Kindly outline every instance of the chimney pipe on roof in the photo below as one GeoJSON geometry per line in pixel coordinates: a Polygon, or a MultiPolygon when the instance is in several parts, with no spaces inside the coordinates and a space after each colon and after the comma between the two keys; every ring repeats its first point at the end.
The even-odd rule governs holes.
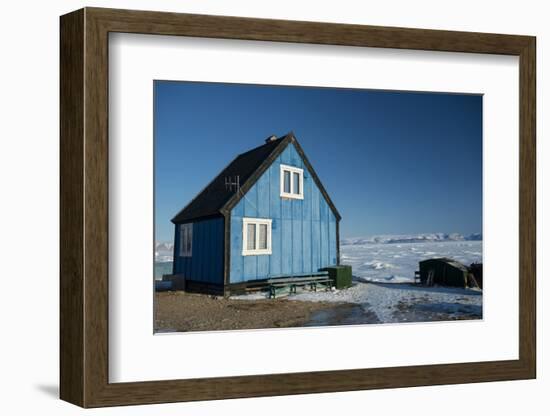
{"type": "Polygon", "coordinates": [[[277,136],[273,135],[269,136],[266,140],[265,138],[265,143],[269,143],[274,141],[277,140],[277,136]]]}

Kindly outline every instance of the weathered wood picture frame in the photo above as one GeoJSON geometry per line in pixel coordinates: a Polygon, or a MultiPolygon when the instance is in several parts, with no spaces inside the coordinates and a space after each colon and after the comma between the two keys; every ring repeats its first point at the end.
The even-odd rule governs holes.
{"type": "Polygon", "coordinates": [[[60,22],[60,138],[61,142],[60,199],[60,395],[62,399],[83,407],[93,407],[328,392],[536,378],[536,256],[536,219],[535,138],[536,118],[535,62],[536,42],[534,37],[524,36],[458,32],[214,16],[91,8],[86,8],[62,16],[60,22]],[[514,360],[297,373],[122,383],[110,383],[108,376],[108,171],[108,36],[112,32],[320,44],[509,55],[518,56],[520,69],[519,90],[519,153],[520,157],[519,198],[519,359],[514,360]]]}

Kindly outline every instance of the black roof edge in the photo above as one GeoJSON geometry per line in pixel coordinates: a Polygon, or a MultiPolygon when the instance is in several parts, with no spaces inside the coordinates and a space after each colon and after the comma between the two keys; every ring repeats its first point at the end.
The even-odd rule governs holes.
{"type": "Polygon", "coordinates": [[[226,215],[220,211],[220,212],[212,214],[198,216],[190,218],[180,221],[174,221],[175,217],[170,221],[175,225],[179,225],[189,223],[193,223],[211,219],[216,218],[224,218],[226,215]]]}
{"type": "Polygon", "coordinates": [[[302,158],[306,166],[310,172],[320,191],[326,200],[333,213],[338,221],[340,221],[342,217],[331,199],[328,193],[324,187],[321,181],[307,157],[303,149],[294,135],[291,131],[291,140],[295,145],[299,154],[302,158]]]}

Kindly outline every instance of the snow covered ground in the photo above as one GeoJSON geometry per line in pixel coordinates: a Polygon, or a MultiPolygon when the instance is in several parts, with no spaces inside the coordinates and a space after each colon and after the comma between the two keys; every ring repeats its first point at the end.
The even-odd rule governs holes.
{"type": "MultiPolygon", "coordinates": [[[[482,243],[480,234],[466,237],[456,234],[423,234],[414,236],[378,236],[343,240],[341,246],[341,262],[352,266],[354,284],[350,289],[312,292],[302,290],[287,299],[299,301],[328,302],[354,304],[355,308],[346,308],[344,313],[337,308],[330,312],[325,311],[313,316],[312,325],[319,325],[413,322],[441,321],[463,319],[482,319],[482,290],[441,287],[425,287],[412,284],[415,272],[418,268],[418,262],[424,259],[438,257],[450,257],[466,265],[476,262],[482,262],[482,243]]],[[[257,294],[235,297],[242,299],[258,300],[265,298],[266,294],[257,294]]]]}
{"type": "Polygon", "coordinates": [[[482,319],[482,292],[478,290],[440,287],[427,287],[412,285],[419,261],[429,258],[442,257],[449,257],[466,265],[476,262],[482,262],[482,245],[481,236],[477,234],[467,237],[456,234],[423,234],[414,236],[382,236],[342,240],[341,248],[341,260],[343,264],[351,265],[354,281],[353,287],[341,291],[323,292],[303,292],[291,298],[298,300],[356,303],[363,313],[355,311],[356,316],[347,318],[347,323],[365,323],[363,316],[375,315],[379,323],[410,322],[419,322],[464,319],[482,319]]]}
{"type": "MultiPolygon", "coordinates": [[[[328,291],[310,292],[303,291],[288,298],[292,300],[353,303],[359,305],[365,314],[373,314],[378,318],[367,323],[419,322],[464,319],[482,319],[482,294],[481,290],[440,287],[426,287],[409,284],[355,282],[350,289],[328,291]]],[[[365,323],[360,315],[348,319],[348,323],[365,323]]]]}
{"type": "MultiPolygon", "coordinates": [[[[416,322],[445,321],[463,319],[482,319],[482,291],[475,289],[467,289],[444,287],[425,287],[420,285],[355,281],[349,289],[312,292],[306,289],[298,289],[298,293],[286,297],[293,301],[330,302],[337,304],[355,304],[356,308],[346,310],[346,315],[342,316],[336,305],[332,315],[339,315],[338,320],[325,311],[319,316],[314,316],[313,320],[320,326],[331,324],[350,324],[416,322]]],[[[266,293],[255,293],[246,295],[233,296],[230,298],[244,300],[257,301],[268,298],[266,293]]]]}
{"type": "Polygon", "coordinates": [[[425,259],[439,257],[450,257],[468,266],[472,263],[482,261],[482,241],[454,240],[401,243],[390,242],[373,243],[363,240],[343,240],[341,246],[341,262],[352,266],[353,274],[356,279],[360,280],[382,282],[412,282],[414,278],[414,273],[418,268],[418,262],[425,259]]]}

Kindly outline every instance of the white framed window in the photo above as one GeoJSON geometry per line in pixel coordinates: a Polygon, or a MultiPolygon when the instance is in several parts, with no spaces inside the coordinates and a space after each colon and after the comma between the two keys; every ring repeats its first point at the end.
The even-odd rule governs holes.
{"type": "Polygon", "coordinates": [[[179,239],[180,237],[179,253],[180,257],[192,257],[192,250],[193,228],[193,223],[188,223],[186,224],[180,224],[180,230],[179,239]]]}
{"type": "Polygon", "coordinates": [[[242,252],[243,256],[250,255],[270,255],[272,251],[271,239],[272,219],[243,218],[243,248],[242,252]]]}
{"type": "Polygon", "coordinates": [[[303,169],[291,166],[280,164],[280,175],[281,189],[280,196],[286,198],[303,199],[303,169]]]}

